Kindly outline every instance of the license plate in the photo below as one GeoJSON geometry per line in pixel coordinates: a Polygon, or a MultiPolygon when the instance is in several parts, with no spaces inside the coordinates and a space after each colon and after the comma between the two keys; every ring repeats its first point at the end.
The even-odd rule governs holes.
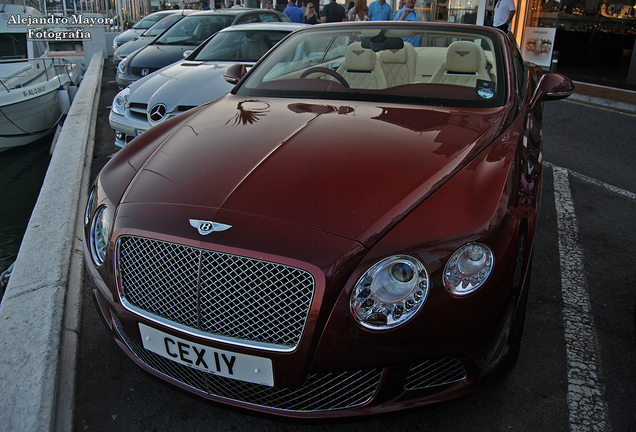
{"type": "Polygon", "coordinates": [[[143,324],[139,322],[139,326],[144,348],[172,361],[213,374],[233,379],[269,386],[274,386],[272,363],[270,359],[216,349],[173,336],[143,324]]]}
{"type": "Polygon", "coordinates": [[[142,130],[139,130],[135,129],[135,137],[136,137],[143,133],[144,132],[146,131],[142,130]]]}

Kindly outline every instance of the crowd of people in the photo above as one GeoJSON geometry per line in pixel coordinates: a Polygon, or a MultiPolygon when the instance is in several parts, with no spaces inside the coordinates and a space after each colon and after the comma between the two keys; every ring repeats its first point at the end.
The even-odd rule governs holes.
{"type": "MultiPolygon", "coordinates": [[[[350,2],[347,9],[346,9],[335,0],[331,0],[328,4],[323,7],[322,13],[317,12],[318,7],[311,2],[302,1],[302,6],[297,6],[297,0],[288,0],[287,7],[283,9],[283,13],[287,14],[292,22],[315,24],[320,23],[350,21],[383,21],[392,20],[419,21],[415,12],[414,6],[415,0],[400,0],[398,11],[394,14],[391,6],[384,0],[376,0],[367,5],[367,0],[359,0],[350,2]]],[[[272,8],[272,3],[268,0],[265,7],[272,8]]]]}
{"type": "MultiPolygon", "coordinates": [[[[367,0],[359,0],[349,2],[347,10],[335,0],[332,0],[319,11],[319,0],[313,1],[301,0],[301,6],[297,5],[297,0],[288,0],[287,6],[282,10],[293,22],[313,24],[332,22],[353,21],[420,21],[415,9],[415,0],[399,0],[398,9],[394,14],[391,6],[384,0],[374,0],[367,6],[367,0]]],[[[486,25],[492,25],[505,31],[509,30],[515,11],[515,5],[514,0],[498,0],[494,12],[494,24],[491,16],[486,16],[486,25]]],[[[202,0],[194,7],[206,10],[210,9],[208,0],[202,0]]],[[[277,5],[273,4],[274,0],[265,0],[264,9],[275,9],[277,5]]],[[[475,24],[476,14],[467,14],[465,23],[475,24]]],[[[241,0],[237,0],[232,7],[242,7],[241,0]]],[[[216,8],[225,8],[226,4],[222,3],[216,8]]],[[[165,3],[162,3],[162,9],[166,9],[165,3]]]]}

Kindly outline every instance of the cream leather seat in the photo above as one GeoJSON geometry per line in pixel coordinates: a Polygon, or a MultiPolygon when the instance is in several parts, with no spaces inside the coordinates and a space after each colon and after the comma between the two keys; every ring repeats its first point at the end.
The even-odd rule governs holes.
{"type": "Polygon", "coordinates": [[[467,41],[456,41],[449,46],[444,60],[437,70],[430,79],[430,83],[437,83],[458,85],[475,87],[478,79],[489,81],[491,80],[486,67],[487,63],[485,54],[482,48],[473,42],[467,41]]]}
{"type": "Polygon", "coordinates": [[[374,89],[383,89],[387,87],[387,83],[383,72],[378,62],[376,53],[369,49],[364,49],[359,42],[353,42],[347,49],[344,61],[337,71],[341,75],[346,79],[351,88],[374,89]]]}
{"type": "Polygon", "coordinates": [[[384,50],[378,55],[379,61],[387,83],[387,87],[392,87],[412,83],[415,81],[414,76],[415,72],[416,52],[413,46],[409,43],[405,42],[403,48],[399,50],[384,50]]]}
{"type": "Polygon", "coordinates": [[[272,45],[265,40],[266,36],[260,34],[256,34],[253,36],[248,38],[244,43],[241,48],[241,60],[245,61],[256,62],[270,49],[272,45]]]}

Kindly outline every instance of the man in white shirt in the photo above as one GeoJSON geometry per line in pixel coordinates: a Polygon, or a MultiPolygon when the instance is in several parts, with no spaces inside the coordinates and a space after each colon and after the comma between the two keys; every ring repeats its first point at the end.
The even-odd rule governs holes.
{"type": "Polygon", "coordinates": [[[514,0],[499,0],[495,7],[493,21],[493,26],[507,33],[510,29],[510,25],[515,14],[515,5],[514,0]]]}

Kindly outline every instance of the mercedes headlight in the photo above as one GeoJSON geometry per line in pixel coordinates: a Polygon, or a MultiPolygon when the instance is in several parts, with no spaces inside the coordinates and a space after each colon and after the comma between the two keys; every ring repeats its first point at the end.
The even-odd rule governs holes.
{"type": "Polygon", "coordinates": [[[405,255],[396,255],[383,259],[369,268],[356,284],[350,298],[350,310],[355,319],[366,328],[380,330],[395,327],[403,324],[413,317],[420,309],[424,303],[428,293],[429,285],[429,276],[423,264],[415,258],[405,255]]]}
{"type": "Polygon", "coordinates": [[[446,289],[451,293],[455,295],[465,295],[473,292],[483,285],[491,273],[494,265],[494,259],[493,254],[489,247],[480,243],[468,243],[456,251],[449,260],[446,265],[444,271],[444,281],[446,289]]]}
{"type": "Polygon", "coordinates": [[[112,104],[112,111],[117,114],[121,115],[125,115],[126,108],[130,94],[130,89],[131,88],[127,87],[118,93],[115,97],[112,104]]]}
{"type": "Polygon", "coordinates": [[[104,262],[107,250],[109,237],[109,231],[110,227],[109,222],[109,214],[107,206],[100,206],[95,213],[90,230],[90,249],[93,260],[97,266],[101,266],[104,262]]]}

